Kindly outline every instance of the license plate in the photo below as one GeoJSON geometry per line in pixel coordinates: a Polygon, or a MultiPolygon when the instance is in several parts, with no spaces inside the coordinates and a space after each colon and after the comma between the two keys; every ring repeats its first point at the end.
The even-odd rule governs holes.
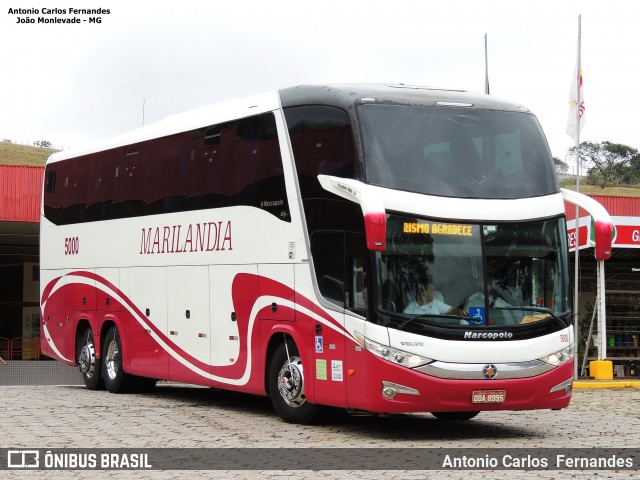
{"type": "Polygon", "coordinates": [[[476,390],[472,392],[472,403],[503,403],[506,398],[506,390],[476,390]]]}

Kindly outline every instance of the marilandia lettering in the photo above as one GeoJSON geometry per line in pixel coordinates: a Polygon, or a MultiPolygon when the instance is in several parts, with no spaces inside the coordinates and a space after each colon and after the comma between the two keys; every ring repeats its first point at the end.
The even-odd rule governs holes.
{"type": "Polygon", "coordinates": [[[233,250],[232,241],[231,221],[219,221],[217,222],[206,222],[194,224],[141,228],[141,235],[140,254],[158,254],[208,252],[233,250]]]}

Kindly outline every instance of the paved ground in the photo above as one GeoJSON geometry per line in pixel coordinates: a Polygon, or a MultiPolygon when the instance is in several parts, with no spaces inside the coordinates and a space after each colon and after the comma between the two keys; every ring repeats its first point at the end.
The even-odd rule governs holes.
{"type": "MultiPolygon", "coordinates": [[[[273,412],[268,399],[204,388],[160,384],[152,394],[113,395],[106,392],[91,392],[80,386],[0,386],[0,448],[114,448],[118,447],[145,448],[188,447],[195,448],[269,447],[283,448],[336,447],[373,448],[450,448],[481,447],[490,450],[498,448],[553,448],[632,447],[640,450],[640,388],[576,389],[570,408],[557,412],[547,411],[482,413],[470,422],[442,423],[428,414],[414,414],[382,418],[334,416],[322,425],[300,426],[283,423],[273,412]]],[[[475,478],[500,479],[613,478],[618,479],[637,478],[638,472],[622,471],[494,471],[486,472],[458,471],[287,471],[208,471],[84,472],[80,471],[34,472],[4,471],[1,476],[16,478],[100,478],[208,478],[251,479],[280,478],[311,479],[420,479],[441,478],[464,479],[475,478]]]]}

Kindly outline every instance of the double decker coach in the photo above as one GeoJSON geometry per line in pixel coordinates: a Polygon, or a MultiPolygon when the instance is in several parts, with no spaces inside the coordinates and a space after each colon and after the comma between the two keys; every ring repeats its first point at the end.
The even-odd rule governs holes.
{"type": "Polygon", "coordinates": [[[87,388],[117,393],[150,388],[162,379],[270,396],[276,411],[287,422],[310,422],[327,406],[374,413],[431,412],[438,418],[469,419],[484,410],[559,409],[570,404],[575,337],[572,330],[564,204],[548,145],[536,117],[522,106],[485,95],[408,86],[363,84],[298,86],[177,115],[82,150],[55,153],[46,164],[41,224],[42,352],[81,370],[87,388]]]}

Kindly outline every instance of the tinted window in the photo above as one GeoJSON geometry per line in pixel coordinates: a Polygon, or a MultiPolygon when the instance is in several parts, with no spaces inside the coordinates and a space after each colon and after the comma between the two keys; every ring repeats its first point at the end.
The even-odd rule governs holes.
{"type": "Polygon", "coordinates": [[[345,305],[345,232],[335,231],[315,231],[311,236],[311,248],[318,287],[323,297],[332,303],[340,307],[344,307],[345,305]]]}
{"type": "Polygon", "coordinates": [[[367,287],[369,264],[369,255],[365,245],[364,224],[362,212],[359,205],[336,198],[337,199],[308,199],[303,202],[311,243],[311,249],[318,287],[322,296],[332,303],[365,316],[368,304],[367,287]]]}
{"type": "Polygon", "coordinates": [[[181,211],[244,205],[259,208],[289,223],[290,217],[279,145],[274,116],[270,113],[173,135],[47,165],[45,196],[45,216],[56,224],[65,224],[177,212],[181,211]]]}
{"type": "Polygon", "coordinates": [[[285,108],[285,116],[291,142],[311,245],[311,250],[318,288],[322,296],[331,303],[366,316],[368,302],[367,291],[369,256],[365,246],[363,213],[359,205],[345,200],[323,189],[316,177],[321,174],[346,178],[356,178],[356,157],[353,134],[349,115],[341,109],[325,106],[304,106],[285,108]]]}
{"type": "Polygon", "coordinates": [[[87,190],[87,163],[81,159],[73,159],[65,164],[62,168],[57,164],[47,168],[46,178],[51,182],[44,191],[45,215],[55,223],[78,223],[84,221],[85,215],[85,197],[87,190]]]}
{"type": "Polygon", "coordinates": [[[326,197],[330,195],[320,186],[316,175],[323,174],[354,179],[355,171],[355,154],[353,138],[350,120],[347,113],[336,108],[324,106],[305,106],[284,109],[301,191],[302,198],[326,197]]]}
{"type": "Polygon", "coordinates": [[[345,231],[315,231],[311,236],[311,248],[317,282],[321,295],[331,303],[366,317],[368,309],[367,283],[368,279],[368,256],[363,235],[345,231]]]}
{"type": "Polygon", "coordinates": [[[520,198],[545,195],[560,191],[547,142],[535,117],[528,113],[453,108],[388,105],[365,105],[358,109],[364,144],[367,182],[381,186],[426,194],[465,198],[520,198]]]}
{"type": "Polygon", "coordinates": [[[105,220],[111,217],[111,213],[112,193],[116,179],[114,173],[114,157],[107,152],[104,152],[93,155],[87,159],[89,164],[87,181],[88,189],[86,193],[86,208],[84,221],[92,221],[105,220]]]}
{"type": "MultiPolygon", "coordinates": [[[[145,174],[149,164],[152,145],[150,141],[142,144],[121,148],[116,150],[114,166],[114,187],[112,191],[113,197],[110,218],[124,218],[144,215],[146,208],[146,198],[149,191],[149,182],[146,181],[145,174]]],[[[99,159],[91,159],[95,162],[99,159]]]]}

